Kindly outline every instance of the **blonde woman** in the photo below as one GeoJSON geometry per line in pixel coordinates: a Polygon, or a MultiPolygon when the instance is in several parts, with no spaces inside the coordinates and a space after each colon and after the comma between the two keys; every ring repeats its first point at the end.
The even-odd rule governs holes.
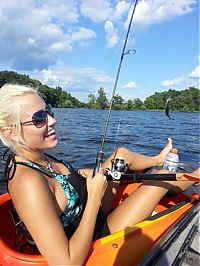
{"type": "MultiPolygon", "coordinates": [[[[80,169],[78,174],[69,163],[62,159],[58,159],[46,154],[46,150],[56,147],[58,142],[55,129],[56,120],[51,106],[45,103],[36,90],[29,87],[18,85],[4,85],[0,90],[0,137],[2,141],[12,152],[6,169],[8,178],[8,189],[17,212],[29,231],[39,250],[49,265],[83,265],[89,250],[90,245],[93,240],[125,228],[148,217],[158,202],[169,190],[176,188],[183,190],[194,184],[190,182],[170,182],[144,183],[119,206],[111,212],[112,196],[115,191],[113,186],[109,185],[102,169],[92,179],[92,170],[80,169]],[[83,183],[82,176],[86,177],[83,183]]],[[[102,168],[110,167],[113,156],[122,157],[132,170],[139,170],[155,166],[162,165],[164,159],[172,146],[172,142],[169,138],[167,145],[158,155],[151,157],[132,152],[124,148],[120,148],[116,151],[103,163],[102,168]]]]}

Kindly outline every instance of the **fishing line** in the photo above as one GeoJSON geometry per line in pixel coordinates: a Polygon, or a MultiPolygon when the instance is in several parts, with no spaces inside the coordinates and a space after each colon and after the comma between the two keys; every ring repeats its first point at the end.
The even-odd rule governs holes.
{"type": "MultiPolygon", "coordinates": [[[[120,61],[118,67],[115,81],[114,85],[111,99],[107,117],[106,124],[105,124],[103,136],[100,150],[101,151],[97,152],[96,159],[95,167],[93,172],[93,176],[98,172],[101,166],[102,161],[104,156],[104,145],[107,133],[108,126],[110,119],[111,112],[114,98],[118,82],[120,72],[123,59],[125,55],[130,54],[131,50],[129,50],[125,52],[126,47],[130,30],[132,24],[133,16],[134,16],[138,0],[136,0],[134,5],[133,9],[129,23],[127,32],[123,47],[120,58],[120,61]]],[[[132,51],[136,52],[135,50],[132,51]]]]}
{"type": "Polygon", "coordinates": [[[114,146],[114,151],[116,149],[117,139],[118,137],[121,124],[121,117],[122,117],[120,113],[120,118],[118,123],[117,132],[115,137],[114,146]]]}

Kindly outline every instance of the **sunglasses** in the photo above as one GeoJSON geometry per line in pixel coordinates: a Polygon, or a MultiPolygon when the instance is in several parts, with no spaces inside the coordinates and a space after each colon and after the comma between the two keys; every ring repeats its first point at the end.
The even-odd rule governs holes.
{"type": "Polygon", "coordinates": [[[54,114],[52,106],[49,104],[48,104],[45,109],[46,110],[40,110],[36,112],[32,115],[32,120],[30,121],[22,122],[21,125],[33,125],[38,128],[40,128],[47,124],[48,120],[48,115],[49,115],[53,118],[54,118],[54,114]]]}

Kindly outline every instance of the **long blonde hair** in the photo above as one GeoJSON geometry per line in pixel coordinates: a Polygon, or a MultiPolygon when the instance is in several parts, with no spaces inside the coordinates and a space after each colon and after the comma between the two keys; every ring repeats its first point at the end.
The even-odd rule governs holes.
{"type": "Polygon", "coordinates": [[[22,150],[25,149],[29,149],[24,140],[22,135],[21,116],[21,112],[20,105],[18,102],[19,98],[22,97],[29,95],[37,94],[37,90],[33,88],[27,86],[14,84],[6,84],[0,88],[0,138],[3,144],[6,146],[15,153],[21,156],[23,156],[22,150]],[[14,140],[9,138],[4,134],[5,130],[7,130],[10,129],[15,130],[16,137],[14,140]]]}

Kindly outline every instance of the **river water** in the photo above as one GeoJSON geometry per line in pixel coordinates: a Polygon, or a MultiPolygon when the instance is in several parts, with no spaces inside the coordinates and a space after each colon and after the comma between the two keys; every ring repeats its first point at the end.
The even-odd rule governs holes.
{"type": "MultiPolygon", "coordinates": [[[[166,142],[167,137],[173,138],[173,146],[179,149],[179,156],[181,161],[199,161],[199,113],[193,113],[173,112],[171,115],[174,120],[167,118],[163,112],[131,111],[126,111],[112,110],[104,148],[106,158],[112,151],[118,147],[123,146],[127,147],[132,150],[144,154],[153,155],[159,152],[166,142]]],[[[103,132],[108,110],[71,109],[70,109],[55,109],[55,116],[57,119],[56,130],[59,142],[57,148],[48,152],[54,156],[63,157],[76,167],[90,167],[94,166],[96,153],[100,150],[103,132]]],[[[5,163],[2,158],[6,148],[0,144],[0,181],[3,177],[3,171],[5,163]]],[[[5,189],[5,185],[1,182],[0,192],[5,189]]]]}

